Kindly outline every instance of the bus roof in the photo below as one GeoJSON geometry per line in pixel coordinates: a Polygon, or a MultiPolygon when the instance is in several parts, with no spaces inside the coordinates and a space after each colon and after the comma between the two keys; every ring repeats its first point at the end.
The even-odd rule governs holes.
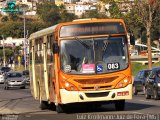
{"type": "Polygon", "coordinates": [[[76,19],[70,22],[66,22],[62,23],[62,25],[71,24],[79,23],[83,23],[96,22],[119,22],[124,23],[124,20],[122,19],[99,19],[93,18],[90,18],[86,19],[76,19]]]}
{"type": "Polygon", "coordinates": [[[29,38],[29,40],[32,39],[34,39],[45,35],[53,33],[57,25],[55,25],[50,27],[49,27],[36,32],[31,34],[29,38]]]}

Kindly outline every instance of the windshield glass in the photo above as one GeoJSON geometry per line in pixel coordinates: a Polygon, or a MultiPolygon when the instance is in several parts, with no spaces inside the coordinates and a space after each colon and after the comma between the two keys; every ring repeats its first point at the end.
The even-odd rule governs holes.
{"type": "Polygon", "coordinates": [[[158,69],[156,73],[159,78],[160,78],[160,68],[159,71],[158,69]]]}
{"type": "Polygon", "coordinates": [[[60,52],[61,58],[61,71],[62,69],[65,73],[76,74],[97,74],[113,72],[125,69],[128,65],[128,61],[127,46],[126,41],[124,37],[110,37],[92,38],[88,38],[82,39],[75,37],[75,39],[69,40],[61,40],[61,48],[60,52]]]}
{"type": "Polygon", "coordinates": [[[6,75],[10,78],[15,77],[22,77],[22,74],[20,73],[9,73],[6,75]]]}
{"type": "Polygon", "coordinates": [[[23,71],[22,74],[26,76],[29,75],[29,71],[27,70],[25,71],[23,71]]]}

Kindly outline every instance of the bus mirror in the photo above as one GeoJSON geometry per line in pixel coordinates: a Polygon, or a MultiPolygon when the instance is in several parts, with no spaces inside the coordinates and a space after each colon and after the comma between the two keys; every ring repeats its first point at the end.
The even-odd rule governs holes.
{"type": "Polygon", "coordinates": [[[58,53],[58,52],[59,46],[58,48],[58,43],[53,43],[53,52],[54,54],[58,53]]]}
{"type": "Polygon", "coordinates": [[[134,33],[130,33],[130,43],[131,45],[135,45],[135,38],[133,34],[134,33]]]}

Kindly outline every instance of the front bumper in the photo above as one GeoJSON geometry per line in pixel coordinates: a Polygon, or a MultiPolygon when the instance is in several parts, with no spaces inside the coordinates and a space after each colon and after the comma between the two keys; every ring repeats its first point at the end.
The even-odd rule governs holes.
{"type": "Polygon", "coordinates": [[[160,83],[158,83],[157,92],[158,92],[158,96],[160,96],[160,83]]]}
{"type": "Polygon", "coordinates": [[[103,101],[108,101],[124,99],[132,99],[132,84],[130,84],[124,88],[116,89],[107,90],[99,91],[68,91],[64,89],[60,89],[61,103],[62,104],[74,103],[81,102],[86,102],[103,101]]]}
{"type": "Polygon", "coordinates": [[[20,87],[24,87],[26,85],[23,83],[16,84],[14,83],[9,83],[8,82],[7,87],[12,88],[20,87]]]}
{"type": "Polygon", "coordinates": [[[143,85],[135,85],[137,91],[141,92],[142,90],[143,92],[143,85]]]}
{"type": "Polygon", "coordinates": [[[0,83],[4,83],[4,79],[0,79],[0,83]]]}

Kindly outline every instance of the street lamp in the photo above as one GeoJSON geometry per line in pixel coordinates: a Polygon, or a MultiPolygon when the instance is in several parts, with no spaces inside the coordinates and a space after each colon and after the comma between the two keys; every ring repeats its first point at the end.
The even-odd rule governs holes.
{"type": "Polygon", "coordinates": [[[24,22],[24,59],[25,71],[27,67],[26,60],[26,25],[25,14],[25,10],[23,10],[24,22]]]}
{"type": "Polygon", "coordinates": [[[3,42],[3,64],[5,68],[5,51],[4,40],[4,36],[2,34],[3,42]]]}

